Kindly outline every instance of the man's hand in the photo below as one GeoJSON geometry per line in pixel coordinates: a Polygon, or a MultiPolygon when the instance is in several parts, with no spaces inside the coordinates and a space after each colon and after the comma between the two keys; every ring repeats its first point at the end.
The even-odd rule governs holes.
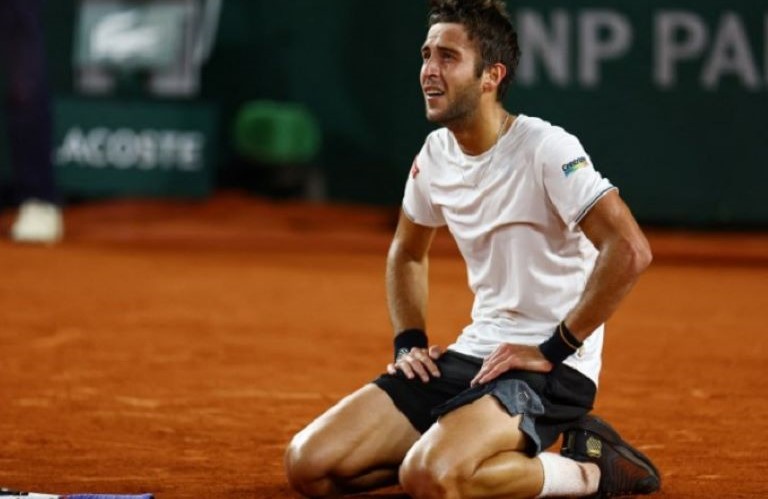
{"type": "Polygon", "coordinates": [[[481,368],[471,382],[471,386],[487,383],[507,371],[512,370],[523,370],[537,372],[548,372],[552,370],[553,366],[541,353],[537,346],[532,346],[504,343],[496,348],[492,354],[485,359],[481,368]]]}
{"type": "Polygon", "coordinates": [[[443,349],[440,346],[434,345],[427,349],[414,347],[408,353],[398,356],[396,361],[387,365],[387,372],[392,375],[396,374],[397,370],[401,370],[408,379],[413,379],[416,375],[425,383],[430,380],[430,375],[433,377],[440,377],[440,373],[434,361],[438,359],[443,353],[443,349]]]}

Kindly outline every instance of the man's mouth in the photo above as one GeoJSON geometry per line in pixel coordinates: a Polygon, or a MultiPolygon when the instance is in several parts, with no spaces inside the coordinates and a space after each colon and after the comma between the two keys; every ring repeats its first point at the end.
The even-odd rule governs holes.
{"type": "Polygon", "coordinates": [[[422,90],[427,97],[432,98],[443,96],[446,93],[442,89],[434,87],[426,87],[422,90]]]}

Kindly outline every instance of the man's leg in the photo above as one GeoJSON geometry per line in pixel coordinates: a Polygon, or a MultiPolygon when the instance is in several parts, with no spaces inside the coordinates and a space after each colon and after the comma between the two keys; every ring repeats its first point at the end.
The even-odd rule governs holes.
{"type": "Polygon", "coordinates": [[[377,386],[370,384],[346,397],[311,423],[294,437],[288,447],[285,456],[286,470],[290,484],[295,490],[308,497],[336,497],[343,493],[376,488],[396,483],[400,464],[403,458],[420,435],[405,416],[397,409],[388,395],[377,386]]]}
{"type": "Polygon", "coordinates": [[[42,20],[43,0],[3,0],[0,4],[0,15],[3,19],[0,23],[0,54],[8,75],[8,93],[6,102],[11,161],[20,200],[36,199],[49,203],[58,202],[51,159],[52,137],[51,98],[47,73],[42,20]]]}
{"type": "MultiPolygon", "coordinates": [[[[405,490],[414,498],[482,498],[486,497],[523,498],[537,497],[542,491],[544,480],[544,470],[540,458],[532,458],[525,454],[526,436],[519,428],[520,416],[511,416],[492,395],[486,395],[470,404],[462,406],[440,418],[409,451],[400,470],[400,481],[405,490]]],[[[566,495],[585,495],[596,491],[600,475],[597,466],[592,463],[579,463],[569,459],[559,458],[563,461],[556,464],[573,480],[566,495]]]]}
{"type": "Polygon", "coordinates": [[[43,0],[0,0],[0,60],[8,76],[6,102],[8,135],[14,187],[17,200],[21,203],[17,217],[11,228],[11,238],[16,241],[31,243],[54,243],[62,237],[63,226],[51,157],[52,144],[51,96],[47,75],[42,20],[43,0]]]}

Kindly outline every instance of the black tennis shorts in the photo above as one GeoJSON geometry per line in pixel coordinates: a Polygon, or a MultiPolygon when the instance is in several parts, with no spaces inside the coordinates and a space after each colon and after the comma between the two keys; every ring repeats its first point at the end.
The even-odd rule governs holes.
{"type": "Polygon", "coordinates": [[[483,359],[448,350],[435,362],[442,375],[425,383],[420,378],[408,379],[400,370],[394,375],[384,374],[372,381],[390,396],[396,406],[409,420],[418,431],[423,433],[443,415],[457,408],[470,403],[487,394],[493,395],[512,416],[522,415],[520,428],[528,438],[527,453],[533,456],[555,443],[560,434],[571,424],[592,409],[597,388],[590,379],[563,363],[548,373],[538,373],[526,371],[508,371],[489,383],[470,388],[470,383],[482,365],[483,359]]]}

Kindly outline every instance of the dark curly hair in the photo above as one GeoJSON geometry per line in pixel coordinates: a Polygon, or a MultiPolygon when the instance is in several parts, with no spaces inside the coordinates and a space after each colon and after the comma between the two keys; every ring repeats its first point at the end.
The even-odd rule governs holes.
{"type": "Polygon", "coordinates": [[[469,39],[476,43],[480,57],[476,69],[478,77],[482,74],[483,70],[497,63],[503,63],[507,70],[505,77],[499,82],[497,98],[502,100],[509,86],[514,79],[520,56],[517,34],[504,3],[500,0],[430,0],[430,8],[428,28],[437,23],[455,23],[462,24],[467,31],[469,39]]]}

